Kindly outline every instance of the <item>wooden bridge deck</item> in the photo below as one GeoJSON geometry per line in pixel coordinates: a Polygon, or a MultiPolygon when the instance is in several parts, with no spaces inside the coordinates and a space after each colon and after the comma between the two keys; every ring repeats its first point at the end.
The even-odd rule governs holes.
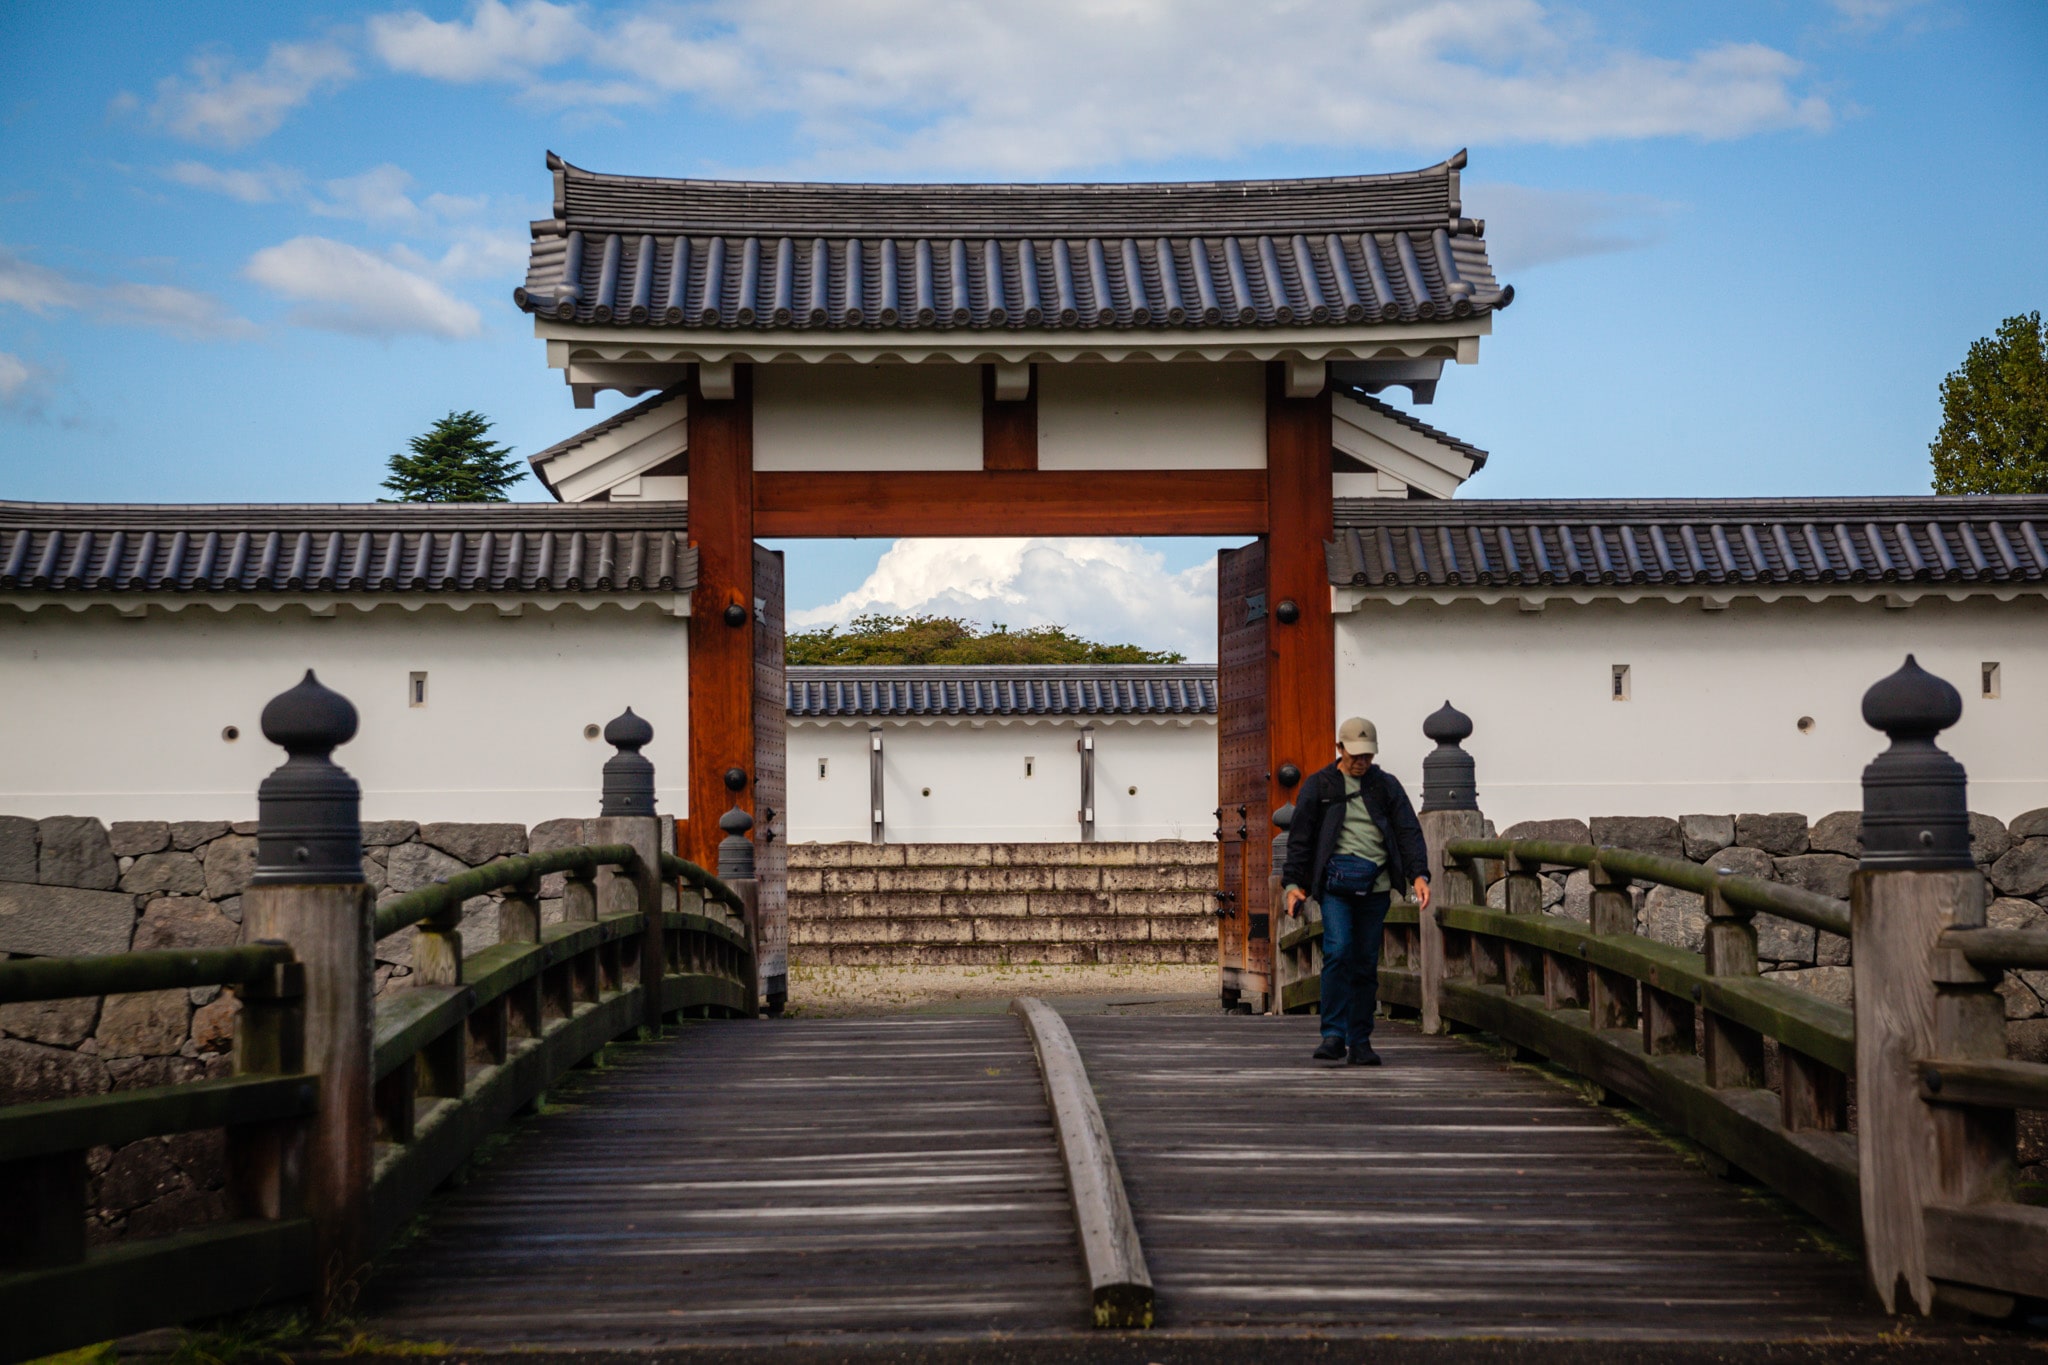
{"type": "MultiPolygon", "coordinates": [[[[476,1346],[656,1346],[882,1335],[1085,1332],[1087,1294],[1052,1130],[1026,1035],[1015,1018],[707,1023],[582,1079],[570,1104],[524,1126],[502,1153],[431,1208],[424,1232],[372,1280],[363,1314],[376,1331],[476,1346]]],[[[1820,1251],[1774,1209],[1690,1164],[1646,1132],[1539,1077],[1458,1042],[1384,1028],[1385,1069],[1325,1068],[1309,1062],[1314,1020],[1207,1017],[1077,1017],[1070,1022],[1105,1112],[1157,1286],[1159,1329],[1532,1337],[1777,1338],[1876,1333],[1889,1323],[1866,1304],[1858,1265],[1820,1251]]]]}

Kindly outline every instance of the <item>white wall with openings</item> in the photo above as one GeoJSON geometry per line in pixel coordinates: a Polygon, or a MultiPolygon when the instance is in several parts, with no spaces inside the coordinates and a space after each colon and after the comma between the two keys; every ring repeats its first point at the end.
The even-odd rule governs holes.
{"type": "Polygon", "coordinates": [[[0,812],[31,817],[76,813],[105,819],[254,819],[256,786],[284,757],[259,730],[262,706],[311,668],[359,709],[360,731],[336,756],[363,786],[365,819],[535,822],[596,813],[601,767],[611,748],[587,733],[630,706],[656,729],[646,755],[656,764],[663,810],[686,815],[687,619],[659,608],[569,605],[507,617],[489,602],[468,609],[338,606],[330,617],[300,607],[216,609],[203,605],[122,618],[110,607],[0,612],[0,812]]]}
{"type": "MultiPolygon", "coordinates": [[[[1080,838],[1081,723],[1069,718],[1006,720],[882,720],[886,842],[1063,842],[1080,838]]],[[[1100,841],[1213,838],[1216,783],[1216,729],[1212,717],[1190,720],[1094,719],[1096,838],[1100,841]]],[[[866,720],[797,722],[789,726],[788,833],[791,842],[869,841],[869,724],[866,720]]]]}
{"type": "Polygon", "coordinates": [[[1861,807],[1861,769],[1887,742],[1860,719],[1861,696],[1871,683],[1897,669],[1908,652],[1963,693],[1963,719],[1939,741],[1969,769],[1971,808],[2004,819],[2048,804],[2048,599],[1923,598],[1899,610],[1877,601],[1738,598],[1723,610],[1702,610],[1697,603],[1550,600],[1544,611],[1522,611],[1513,603],[1368,602],[1337,617],[1338,713],[1370,716],[1379,726],[1385,764],[1414,791],[1419,790],[1423,719],[1447,698],[1472,717],[1481,807],[1501,827],[1526,819],[1612,815],[1797,811],[1813,817],[1861,807]]]}

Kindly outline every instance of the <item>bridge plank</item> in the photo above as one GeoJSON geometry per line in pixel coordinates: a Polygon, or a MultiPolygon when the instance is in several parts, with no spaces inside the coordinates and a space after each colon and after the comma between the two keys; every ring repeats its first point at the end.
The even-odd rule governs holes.
{"type": "Polygon", "coordinates": [[[1385,1068],[1324,1068],[1308,1061],[1317,1036],[1313,1019],[1073,1018],[1069,1022],[1098,1090],[1151,1265],[1163,1331],[1279,1327],[1421,1334],[1728,1339],[1882,1327],[1863,1302],[1859,1266],[1814,1250],[1798,1228],[1689,1164],[1646,1133],[1545,1079],[1468,1045],[1387,1024],[1375,1035],[1385,1068]]]}
{"type": "Polygon", "coordinates": [[[978,1332],[1086,1328],[1089,1287],[1078,1253],[1063,1168],[1030,1045],[1018,1020],[1003,1018],[704,1022],[658,1046],[619,1048],[617,1063],[582,1077],[469,1182],[433,1204],[425,1233],[372,1282],[364,1309],[377,1331],[479,1344],[653,1345],[923,1329],[978,1332]]]}

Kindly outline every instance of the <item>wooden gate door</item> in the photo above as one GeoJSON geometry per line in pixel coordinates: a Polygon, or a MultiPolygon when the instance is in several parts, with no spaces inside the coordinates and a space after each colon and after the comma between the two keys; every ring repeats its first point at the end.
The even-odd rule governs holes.
{"type": "Polygon", "coordinates": [[[1266,817],[1269,777],[1267,690],[1269,671],[1266,546],[1263,538],[1249,546],[1219,553],[1218,703],[1219,763],[1219,838],[1217,908],[1222,1004],[1262,1012],[1268,1007],[1272,965],[1270,914],[1266,903],[1271,831],[1266,817]]]}
{"type": "Polygon", "coordinates": [[[762,999],[770,1014],[780,1014],[787,999],[789,927],[787,902],[786,787],[787,718],[786,713],[784,591],[784,556],[755,543],[754,547],[754,793],[756,860],[759,901],[759,964],[762,999]]]}

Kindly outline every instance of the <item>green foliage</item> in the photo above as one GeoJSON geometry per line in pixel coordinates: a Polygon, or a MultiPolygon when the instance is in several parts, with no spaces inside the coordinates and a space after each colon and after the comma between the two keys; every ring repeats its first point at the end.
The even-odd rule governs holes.
{"type": "Polygon", "coordinates": [[[1059,626],[1042,626],[1014,632],[999,623],[983,633],[976,623],[953,617],[870,615],[857,616],[843,633],[834,625],[786,636],[786,661],[798,665],[911,665],[1173,663],[1185,661],[1180,653],[1146,650],[1134,645],[1103,644],[1080,639],[1059,626]]]}
{"type": "Polygon", "coordinates": [[[2048,334],[2038,311],[2005,319],[1994,336],[1973,342],[1962,366],[1942,382],[1943,420],[1937,440],[1930,445],[1935,491],[1941,494],[2007,494],[2048,493],[2048,334]]]}
{"type": "Polygon", "coordinates": [[[510,448],[484,439],[493,424],[476,411],[451,412],[409,443],[412,454],[393,454],[388,461],[390,476],[381,486],[396,495],[383,501],[410,502],[507,502],[506,489],[523,479],[527,471],[510,456],[510,448]]]}

